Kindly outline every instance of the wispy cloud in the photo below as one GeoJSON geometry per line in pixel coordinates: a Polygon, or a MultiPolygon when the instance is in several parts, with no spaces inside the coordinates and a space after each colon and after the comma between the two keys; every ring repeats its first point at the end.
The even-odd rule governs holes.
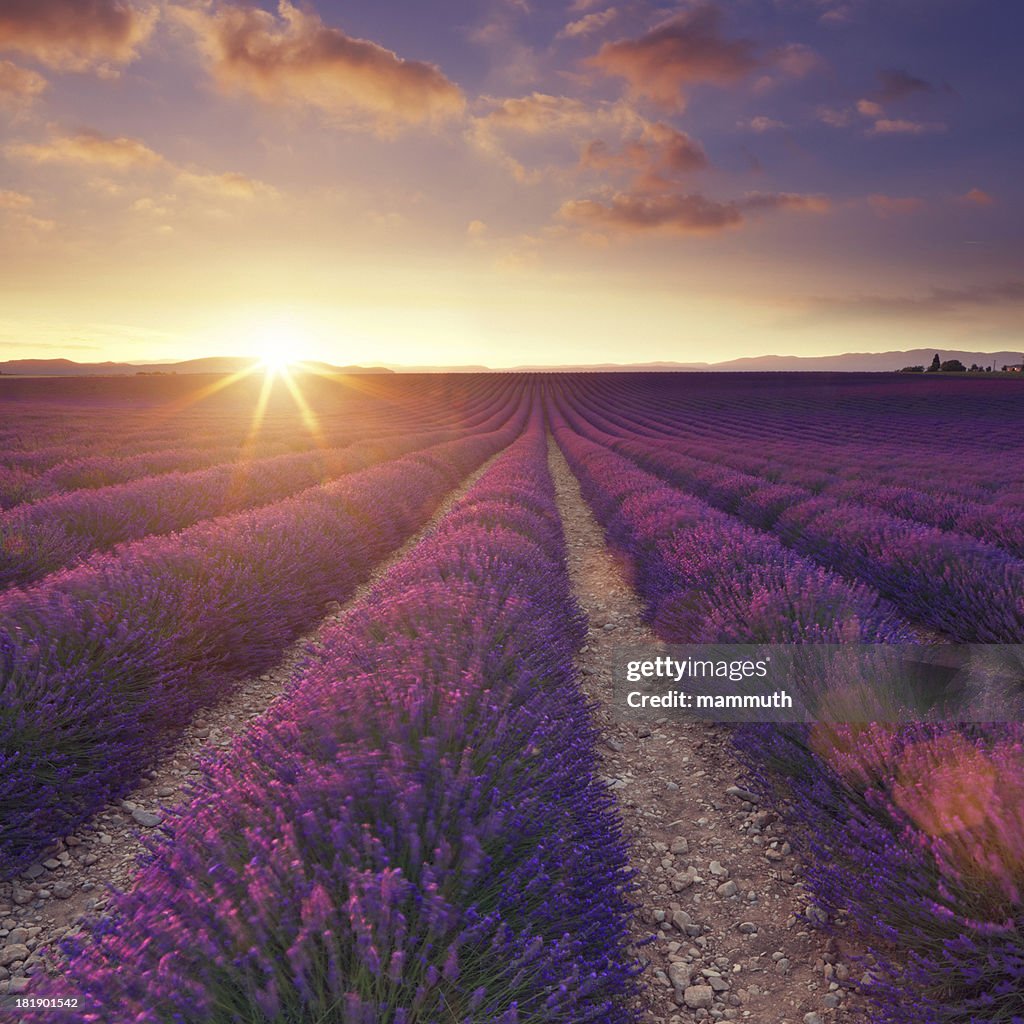
{"type": "Polygon", "coordinates": [[[126,137],[112,137],[88,130],[74,135],[58,135],[43,143],[13,143],[7,146],[8,155],[38,163],[52,163],[98,165],[115,170],[156,167],[164,163],[164,158],[139,140],[126,137]]]}
{"type": "Polygon", "coordinates": [[[934,287],[919,295],[901,295],[887,296],[870,294],[839,298],[817,298],[811,301],[812,308],[818,311],[851,319],[888,318],[892,317],[923,318],[953,314],[972,309],[1024,305],[1024,279],[1009,279],[1000,282],[975,284],[963,287],[934,287]]]}
{"type": "Polygon", "coordinates": [[[753,214],[781,210],[792,210],[821,213],[831,208],[825,197],[785,193],[752,193],[738,200],[717,201],[697,193],[644,196],[631,193],[618,193],[606,201],[592,199],[574,200],[563,204],[558,214],[562,219],[591,227],[616,229],[628,233],[649,233],[659,231],[684,234],[712,234],[740,226],[753,214]]]}
{"type": "Polygon", "coordinates": [[[878,118],[868,131],[873,135],[892,135],[896,134],[913,135],[920,135],[946,132],[947,126],[942,122],[926,122],[900,118],[878,118]]]}
{"type": "Polygon", "coordinates": [[[580,38],[601,30],[609,25],[620,15],[617,7],[609,7],[604,10],[590,13],[568,23],[558,34],[558,38],[580,38]]]}

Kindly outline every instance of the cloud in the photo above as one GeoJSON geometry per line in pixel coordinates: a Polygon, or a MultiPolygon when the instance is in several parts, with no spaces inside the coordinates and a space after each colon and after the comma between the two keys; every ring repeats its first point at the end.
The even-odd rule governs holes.
{"type": "Polygon", "coordinates": [[[5,230],[9,231],[13,228],[21,228],[31,234],[51,231],[57,226],[53,220],[36,217],[32,211],[35,202],[32,197],[25,194],[9,190],[0,190],[0,213],[3,217],[5,222],[5,230]]]}
{"type": "Polygon", "coordinates": [[[827,66],[825,60],[817,53],[808,46],[798,43],[792,43],[781,47],[772,54],[771,63],[785,74],[797,78],[804,77],[812,73],[823,69],[827,66]]]}
{"type": "Polygon", "coordinates": [[[570,97],[533,93],[525,97],[502,99],[484,97],[481,102],[491,108],[473,121],[469,135],[480,150],[504,162],[519,181],[534,183],[552,174],[566,179],[581,170],[634,175],[633,190],[656,191],[679,187],[674,178],[708,167],[708,158],[702,146],[687,134],[661,121],[651,122],[624,101],[588,103],[570,97]],[[547,165],[543,170],[528,170],[520,158],[526,146],[550,159],[551,146],[569,144],[580,154],[575,166],[563,164],[547,165]]]}
{"type": "Polygon", "coordinates": [[[990,206],[994,204],[995,200],[993,196],[987,192],[976,187],[971,189],[958,198],[962,202],[978,206],[990,206]]]}
{"type": "Polygon", "coordinates": [[[479,219],[473,219],[468,223],[466,231],[467,236],[471,238],[479,238],[486,234],[487,230],[487,223],[479,219]]]}
{"type": "Polygon", "coordinates": [[[45,78],[36,72],[19,66],[7,60],[0,60],[0,108],[11,109],[20,109],[30,104],[46,89],[48,84],[45,78]]]}
{"type": "Polygon", "coordinates": [[[762,115],[756,116],[746,121],[741,121],[737,123],[737,128],[744,128],[759,134],[788,127],[785,122],[762,115]]]}
{"type": "Polygon", "coordinates": [[[164,158],[139,140],[126,137],[108,137],[96,132],[86,131],[70,136],[57,136],[44,143],[15,143],[8,146],[7,151],[10,155],[37,163],[56,163],[104,166],[114,170],[125,170],[156,167],[165,163],[164,158]]]}
{"type": "Polygon", "coordinates": [[[179,170],[176,179],[180,185],[223,198],[248,200],[275,195],[277,191],[265,183],[236,172],[215,173],[199,172],[188,170],[179,170]]]}
{"type": "MultiPolygon", "coordinates": [[[[140,140],[128,137],[109,137],[93,131],[84,131],[73,135],[57,135],[42,143],[14,143],[5,148],[8,155],[40,164],[50,163],[86,167],[98,167],[123,174],[139,171],[161,171],[172,177],[177,185],[219,198],[248,200],[275,196],[277,191],[267,184],[237,172],[218,173],[195,167],[179,165],[152,149],[140,140]]],[[[131,206],[135,211],[152,212],[152,200],[143,197],[131,206]]],[[[93,182],[112,195],[120,194],[119,186],[108,188],[106,181],[93,182]]]]}
{"type": "Polygon", "coordinates": [[[842,109],[819,106],[816,111],[816,115],[817,119],[828,126],[837,128],[849,126],[853,118],[853,112],[848,109],[842,109]]]}
{"type": "Polygon", "coordinates": [[[675,194],[644,196],[631,193],[618,193],[606,202],[591,199],[573,200],[563,204],[559,211],[560,218],[592,228],[608,228],[635,233],[662,231],[671,233],[706,235],[741,226],[749,213],[788,209],[822,212],[829,208],[828,201],[821,197],[784,193],[753,193],[739,200],[717,201],[698,194],[675,194]]]}
{"type": "Polygon", "coordinates": [[[916,212],[924,208],[925,204],[924,200],[918,197],[895,197],[882,194],[873,194],[868,196],[867,202],[873,211],[884,217],[896,214],[906,214],[916,212]]]}
{"type": "Polygon", "coordinates": [[[83,71],[109,69],[110,65],[126,65],[136,58],[139,48],[149,37],[159,15],[155,6],[137,6],[124,0],[4,0],[0,5],[0,51],[17,51],[57,70],[83,71]]]}
{"type": "Polygon", "coordinates": [[[30,196],[10,190],[0,190],[0,209],[7,210],[21,211],[30,208],[33,204],[34,200],[30,196]]]}
{"type": "Polygon", "coordinates": [[[610,7],[602,11],[590,13],[581,18],[567,24],[558,34],[557,38],[578,38],[600,30],[605,27],[618,17],[620,11],[615,7],[610,7]]]}
{"type": "Polygon", "coordinates": [[[639,138],[630,139],[617,148],[612,148],[602,139],[592,140],[583,150],[580,162],[582,169],[617,172],[628,171],[637,174],[631,186],[633,191],[649,192],[676,189],[678,177],[709,167],[709,161],[702,146],[685,133],[660,121],[645,125],[639,138]]]}
{"type": "Polygon", "coordinates": [[[472,119],[467,133],[470,140],[480,151],[503,163],[519,182],[536,183],[544,177],[545,171],[528,170],[521,160],[509,152],[510,148],[535,140],[542,143],[553,140],[584,145],[587,139],[598,133],[614,132],[617,136],[642,128],[647,122],[626,103],[588,103],[569,97],[536,92],[526,96],[501,99],[489,96],[482,97],[478,104],[485,112],[472,119]]]}
{"type": "Polygon", "coordinates": [[[1003,306],[1019,306],[1024,304],[1024,279],[1010,279],[992,284],[978,284],[956,288],[934,287],[920,296],[894,296],[862,295],[851,298],[819,298],[812,300],[813,307],[833,314],[841,314],[852,319],[883,317],[928,317],[953,314],[967,309],[1003,306]]]}
{"type": "Polygon", "coordinates": [[[881,117],[884,113],[883,107],[878,103],[872,100],[866,99],[860,99],[856,105],[857,112],[866,117],[881,117]]]}
{"type": "Polygon", "coordinates": [[[639,38],[606,43],[587,63],[606,75],[626,79],[632,96],[648,99],[670,110],[682,111],[686,104],[685,90],[691,85],[704,83],[725,86],[738,82],[763,63],[755,56],[753,43],[747,40],[727,40],[721,34],[721,13],[714,4],[704,3],[666,21],[639,38]]]}
{"type": "Polygon", "coordinates": [[[879,72],[880,87],[874,95],[882,102],[889,102],[901,99],[919,92],[934,92],[934,86],[925,80],[898,69],[887,69],[879,72]]]}
{"type": "Polygon", "coordinates": [[[923,122],[904,119],[894,119],[882,118],[875,121],[874,125],[869,130],[869,134],[876,135],[906,134],[919,135],[933,133],[940,133],[946,131],[946,125],[941,122],[923,122]]]}
{"type": "Polygon", "coordinates": [[[536,135],[577,130],[594,130],[610,124],[631,125],[642,123],[642,118],[626,105],[606,103],[590,104],[570,97],[534,92],[527,96],[501,99],[487,96],[481,97],[481,105],[490,108],[486,113],[475,119],[475,124],[488,130],[508,131],[530,135],[536,135]]]}
{"type": "Polygon", "coordinates": [[[252,95],[265,102],[303,105],[362,122],[382,130],[459,115],[464,107],[464,93],[433,64],[403,59],[374,42],[349,36],[339,29],[325,25],[316,13],[301,11],[286,0],[280,0],[277,15],[257,8],[216,2],[207,10],[176,7],[176,17],[194,31],[215,79],[224,90],[252,95]]]}

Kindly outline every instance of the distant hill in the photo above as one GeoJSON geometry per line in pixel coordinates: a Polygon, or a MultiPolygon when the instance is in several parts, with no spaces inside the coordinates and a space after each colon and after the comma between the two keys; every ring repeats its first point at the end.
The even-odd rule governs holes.
{"type": "Polygon", "coordinates": [[[756,357],[746,357],[714,363],[702,362],[659,362],[616,364],[609,363],[584,366],[524,366],[515,368],[522,371],[534,370],[565,371],[584,369],[593,372],[648,371],[777,372],[893,372],[910,365],[929,365],[937,352],[943,361],[957,359],[967,366],[977,364],[985,367],[992,365],[997,371],[1002,365],[1021,364],[1023,353],[1007,351],[991,353],[941,349],[919,349],[878,353],[848,353],[830,356],[808,356],[765,355],[756,357]]]}
{"type": "MultiPolygon", "coordinates": [[[[937,352],[943,361],[957,359],[965,365],[1000,366],[1022,363],[1021,351],[979,352],[942,349],[915,349],[877,353],[850,353],[828,356],[802,356],[768,355],[741,358],[720,362],[672,362],[530,365],[498,370],[485,365],[415,365],[387,364],[369,367],[360,365],[340,366],[314,361],[305,364],[316,372],[331,374],[415,373],[419,372],[474,373],[521,371],[564,372],[579,371],[600,372],[642,371],[713,372],[892,372],[909,365],[929,365],[937,352]]],[[[94,376],[131,375],[143,373],[206,374],[234,373],[252,366],[259,361],[245,357],[220,357],[215,356],[176,362],[132,363],[118,362],[80,363],[65,359],[25,359],[0,362],[0,374],[28,376],[94,376]]]]}

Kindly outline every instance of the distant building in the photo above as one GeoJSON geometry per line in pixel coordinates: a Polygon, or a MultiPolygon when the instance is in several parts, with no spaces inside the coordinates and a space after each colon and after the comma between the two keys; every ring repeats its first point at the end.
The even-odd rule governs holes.
{"type": "Polygon", "coordinates": [[[1003,365],[1001,369],[1005,372],[1019,373],[1024,372],[1024,364],[1011,364],[1009,365],[1003,365]]]}

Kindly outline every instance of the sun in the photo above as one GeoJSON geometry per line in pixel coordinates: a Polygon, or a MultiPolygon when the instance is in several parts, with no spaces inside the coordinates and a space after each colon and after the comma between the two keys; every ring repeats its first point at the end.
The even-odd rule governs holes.
{"type": "Polygon", "coordinates": [[[279,317],[263,323],[253,331],[250,342],[253,353],[259,360],[259,365],[268,376],[284,375],[293,364],[302,359],[302,351],[308,340],[300,327],[289,318],[279,317]]]}

